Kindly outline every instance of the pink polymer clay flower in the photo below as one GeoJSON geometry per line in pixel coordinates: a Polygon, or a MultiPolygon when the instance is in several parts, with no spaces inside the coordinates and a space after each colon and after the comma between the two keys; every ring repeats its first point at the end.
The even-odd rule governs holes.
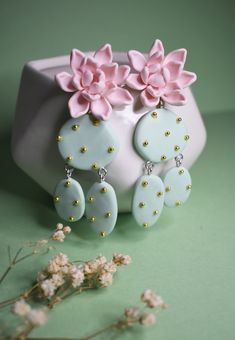
{"type": "Polygon", "coordinates": [[[118,106],[130,104],[132,103],[133,99],[128,90],[122,88],[130,71],[130,67],[127,65],[120,65],[112,62],[113,56],[111,46],[110,44],[106,44],[95,52],[93,56],[87,57],[84,53],[77,49],[73,49],[71,53],[70,65],[73,72],[72,75],[66,72],[62,72],[56,75],[56,79],[60,87],[67,92],[74,92],[68,103],[70,113],[72,117],[78,117],[85,114],[91,109],[93,115],[99,119],[108,120],[112,111],[112,106],[118,106]]]}
{"type": "Polygon", "coordinates": [[[135,50],[128,51],[128,57],[131,65],[137,73],[130,74],[127,79],[126,83],[130,88],[141,91],[140,96],[141,103],[145,106],[149,107],[153,107],[157,105],[161,99],[166,102],[173,105],[183,105],[186,103],[186,99],[182,92],[182,90],[192,84],[196,79],[196,73],[185,71],[184,68],[187,52],[184,48],[175,50],[171,52],[166,56],[164,56],[164,48],[162,42],[157,39],[153,44],[146,58],[142,53],[135,50]]]}

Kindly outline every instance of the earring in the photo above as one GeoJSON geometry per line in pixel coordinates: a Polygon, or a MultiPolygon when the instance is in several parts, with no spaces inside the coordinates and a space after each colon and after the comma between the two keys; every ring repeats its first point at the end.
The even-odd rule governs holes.
{"type": "MultiPolygon", "coordinates": [[[[69,120],[63,125],[57,138],[58,142],[59,152],[68,165],[69,169],[74,168],[84,170],[95,171],[100,181],[93,184],[88,191],[86,197],[86,201],[85,214],[93,230],[102,236],[108,235],[113,229],[116,223],[118,210],[116,194],[112,186],[105,181],[107,174],[107,165],[111,163],[117,155],[119,148],[119,144],[107,120],[109,119],[112,112],[112,106],[119,106],[131,104],[133,99],[128,90],[122,88],[130,71],[129,65],[120,65],[112,62],[112,50],[110,45],[106,44],[97,51],[92,56],[86,57],[80,50],[73,50],[71,54],[71,67],[74,75],[64,72],[57,74],[56,79],[60,87],[67,92],[75,92],[70,99],[68,104],[70,113],[73,118],[69,120]]],[[[60,199],[56,204],[56,208],[61,217],[66,217],[71,205],[71,194],[65,190],[61,191],[65,181],[61,181],[56,188],[56,195],[63,197],[64,204],[59,207],[60,199]]],[[[70,185],[73,189],[72,199],[81,202],[75,207],[80,207],[79,219],[83,214],[84,210],[82,189],[78,183],[69,176],[70,185]],[[75,191],[78,197],[78,190],[80,195],[78,199],[74,199],[75,191]]],[[[78,215],[73,214],[73,221],[78,220],[78,215]]]]}
{"type": "Polygon", "coordinates": [[[189,138],[186,128],[183,123],[182,118],[164,107],[164,102],[174,105],[184,105],[186,102],[182,89],[190,85],[197,79],[194,73],[183,70],[186,57],[186,49],[175,50],[164,57],[164,50],[161,40],[156,40],[153,44],[150,50],[147,58],[138,51],[129,51],[128,56],[133,69],[138,73],[130,74],[127,80],[128,87],[141,91],[140,96],[140,100],[143,106],[148,107],[156,107],[156,109],[152,110],[141,117],[137,124],[134,135],[134,146],[139,155],[146,161],[145,166],[147,170],[147,175],[140,178],[137,182],[133,196],[132,207],[133,215],[137,223],[144,227],[148,227],[157,222],[163,208],[163,202],[167,207],[179,206],[186,201],[189,196],[192,187],[191,178],[187,169],[182,166],[183,155],[181,153],[184,149],[189,138]],[[166,172],[163,182],[158,176],[152,175],[153,166],[157,163],[164,163],[171,159],[175,159],[177,165],[166,172]]]}

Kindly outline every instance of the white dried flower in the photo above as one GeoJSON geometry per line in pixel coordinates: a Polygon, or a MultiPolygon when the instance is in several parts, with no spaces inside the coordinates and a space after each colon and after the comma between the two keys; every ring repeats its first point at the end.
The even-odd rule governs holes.
{"type": "Polygon", "coordinates": [[[46,274],[46,273],[42,271],[43,272],[38,272],[37,277],[37,282],[39,282],[45,280],[47,278],[48,274],[46,274]]]}
{"type": "Polygon", "coordinates": [[[56,273],[58,274],[53,274],[51,278],[51,280],[54,286],[57,288],[63,285],[65,281],[64,282],[63,275],[60,273],[56,273]]]}
{"type": "Polygon", "coordinates": [[[111,273],[104,273],[100,275],[99,275],[98,279],[98,283],[100,287],[107,287],[111,285],[113,280],[113,277],[111,273]]]}
{"type": "Polygon", "coordinates": [[[63,274],[67,275],[70,271],[70,265],[64,265],[66,266],[61,266],[60,268],[60,272],[63,274]]]}
{"type": "Polygon", "coordinates": [[[139,321],[141,325],[147,326],[151,326],[155,324],[156,322],[156,316],[154,314],[150,313],[143,313],[140,318],[139,321]]]}
{"type": "Polygon", "coordinates": [[[69,226],[65,226],[63,229],[63,231],[65,234],[69,234],[71,232],[71,228],[69,226]]]}
{"type": "Polygon", "coordinates": [[[31,308],[29,304],[27,303],[26,303],[24,299],[19,299],[21,300],[16,301],[14,305],[13,306],[13,313],[20,316],[25,316],[30,312],[31,308]]]}
{"type": "Polygon", "coordinates": [[[126,265],[130,264],[132,260],[130,256],[128,255],[118,254],[114,254],[113,257],[113,261],[116,265],[120,266],[118,265],[126,265]]]}
{"type": "Polygon", "coordinates": [[[60,267],[56,262],[55,260],[50,260],[48,263],[47,267],[47,271],[52,274],[55,273],[59,272],[60,271],[60,267]]]}
{"type": "Polygon", "coordinates": [[[79,266],[74,265],[70,270],[70,274],[72,279],[72,286],[75,288],[79,286],[83,283],[84,279],[84,274],[82,270],[79,266]]]}
{"type": "Polygon", "coordinates": [[[48,243],[48,240],[44,239],[40,240],[39,239],[36,243],[36,246],[39,247],[44,245],[48,243]]]}
{"type": "Polygon", "coordinates": [[[96,260],[93,260],[85,262],[84,267],[84,273],[87,274],[92,274],[97,272],[98,268],[98,262],[96,260]]]}
{"type": "Polygon", "coordinates": [[[47,279],[45,280],[40,283],[40,287],[42,290],[45,297],[49,297],[48,298],[53,296],[55,292],[56,288],[56,287],[51,279],[47,279]]]}
{"type": "Polygon", "coordinates": [[[99,267],[101,267],[108,262],[107,261],[107,260],[105,256],[99,255],[100,256],[96,257],[95,261],[99,267]]]}
{"type": "Polygon", "coordinates": [[[44,325],[47,321],[48,309],[45,307],[38,309],[33,309],[28,313],[27,318],[27,319],[32,326],[39,326],[44,325]]]}
{"type": "Polygon", "coordinates": [[[57,230],[51,237],[52,240],[57,241],[63,242],[65,238],[64,232],[61,230],[57,230]]]}
{"type": "Polygon", "coordinates": [[[54,258],[54,261],[60,266],[64,266],[68,264],[69,260],[68,261],[68,257],[67,255],[63,253],[61,253],[57,254],[54,258]]]}
{"type": "Polygon", "coordinates": [[[56,226],[56,230],[62,230],[63,228],[63,224],[61,223],[57,223],[56,226]]]}
{"type": "Polygon", "coordinates": [[[115,273],[117,271],[117,267],[115,263],[111,261],[112,262],[108,262],[104,264],[102,270],[103,268],[103,271],[111,273],[115,273]]]}
{"type": "Polygon", "coordinates": [[[141,300],[150,308],[164,307],[165,305],[165,304],[162,298],[154,293],[152,290],[148,289],[146,290],[145,290],[141,296],[141,300]]]}
{"type": "Polygon", "coordinates": [[[140,316],[140,311],[139,307],[137,307],[133,306],[135,307],[130,307],[125,309],[125,315],[127,318],[134,319],[138,319],[140,316]]]}

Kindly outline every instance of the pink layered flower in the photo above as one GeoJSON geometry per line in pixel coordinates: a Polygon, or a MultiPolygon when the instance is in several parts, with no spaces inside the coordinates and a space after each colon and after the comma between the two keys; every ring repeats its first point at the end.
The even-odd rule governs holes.
{"type": "Polygon", "coordinates": [[[146,58],[142,53],[135,50],[128,51],[128,57],[131,65],[136,72],[129,75],[126,82],[129,87],[136,90],[141,91],[140,95],[140,99],[143,105],[149,107],[153,107],[157,105],[161,99],[166,102],[173,105],[183,105],[186,103],[186,99],[182,92],[183,88],[190,86],[196,79],[196,75],[195,73],[184,70],[184,66],[186,58],[187,52],[184,48],[175,50],[171,52],[166,56],[164,56],[164,48],[162,42],[157,39],[153,44],[146,58]]]}
{"type": "Polygon", "coordinates": [[[133,99],[128,90],[122,87],[125,83],[130,71],[130,67],[127,65],[120,65],[112,62],[113,57],[112,52],[111,45],[106,44],[94,53],[93,57],[87,57],[84,53],[74,48],[71,53],[71,59],[70,63],[73,73],[72,75],[66,72],[62,72],[56,75],[56,79],[60,87],[67,92],[74,92],[70,99],[68,104],[71,116],[74,117],[78,117],[85,114],[91,109],[93,115],[99,119],[105,120],[109,119],[112,110],[112,106],[120,106],[130,104],[132,103],[133,99]]]}

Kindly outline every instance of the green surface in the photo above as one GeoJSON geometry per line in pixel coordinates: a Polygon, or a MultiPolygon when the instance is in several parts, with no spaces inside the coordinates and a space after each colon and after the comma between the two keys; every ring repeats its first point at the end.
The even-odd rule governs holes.
{"type": "MultiPolygon", "coordinates": [[[[129,214],[120,216],[115,231],[106,239],[98,239],[88,231],[83,222],[79,223],[72,234],[62,246],[62,250],[70,255],[72,259],[79,257],[85,259],[93,257],[100,253],[110,257],[113,252],[129,253],[133,258],[133,263],[130,267],[121,269],[112,287],[106,290],[84,294],[77,298],[69,300],[51,312],[50,323],[32,334],[36,336],[68,336],[73,337],[86,334],[110,323],[120,314],[125,306],[135,304],[142,290],[149,287],[157,290],[171,307],[162,313],[157,326],[145,331],[141,328],[121,336],[122,339],[207,340],[233,340],[235,332],[234,320],[235,310],[235,270],[234,265],[235,247],[234,170],[235,166],[234,147],[235,106],[233,61],[234,57],[234,3],[230,1],[146,1],[94,1],[90,3],[83,1],[0,1],[0,39],[1,43],[0,64],[0,106],[1,110],[0,139],[1,160],[0,193],[0,246],[1,272],[7,263],[6,245],[11,244],[14,249],[22,242],[46,237],[58,221],[50,197],[15,166],[10,155],[10,138],[16,97],[22,66],[26,61],[67,53],[74,45],[84,50],[93,49],[108,41],[112,43],[114,50],[126,50],[130,48],[146,50],[153,39],[158,36],[166,43],[167,50],[184,45],[189,51],[188,67],[199,74],[199,82],[193,86],[201,111],[214,114],[205,116],[208,133],[208,143],[204,152],[191,171],[193,182],[193,190],[189,201],[180,209],[165,209],[157,226],[146,232],[137,227],[129,214]]],[[[11,274],[1,289],[1,300],[17,294],[30,284],[35,274],[44,263],[42,258],[34,258],[11,274]]]]}

